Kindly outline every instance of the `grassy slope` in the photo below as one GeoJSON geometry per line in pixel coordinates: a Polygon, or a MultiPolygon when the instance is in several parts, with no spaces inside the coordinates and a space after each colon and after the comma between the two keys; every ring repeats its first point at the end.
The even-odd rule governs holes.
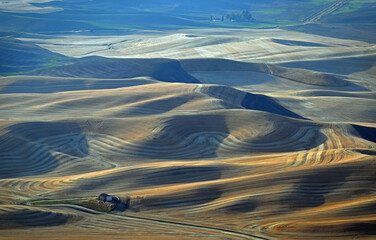
{"type": "Polygon", "coordinates": [[[0,75],[14,75],[23,72],[38,69],[43,69],[58,66],[62,64],[71,60],[71,58],[58,54],[49,51],[33,44],[26,43],[9,37],[0,37],[0,55],[2,56],[0,59],[0,75]]]}
{"type": "Polygon", "coordinates": [[[356,28],[366,26],[371,26],[376,27],[376,6],[375,1],[367,0],[350,0],[348,4],[347,4],[342,8],[336,11],[332,14],[323,18],[323,21],[329,23],[333,23],[342,25],[356,27],[356,28]]]}
{"type": "Polygon", "coordinates": [[[319,24],[312,24],[293,26],[287,28],[290,30],[300,31],[308,33],[333,37],[348,39],[354,39],[369,42],[376,42],[376,5],[374,0],[350,0],[343,7],[326,16],[322,17],[319,24]]]}

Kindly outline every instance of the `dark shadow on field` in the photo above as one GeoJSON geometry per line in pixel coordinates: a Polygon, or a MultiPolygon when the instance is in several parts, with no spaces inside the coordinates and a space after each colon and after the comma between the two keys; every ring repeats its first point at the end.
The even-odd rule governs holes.
{"type": "Polygon", "coordinates": [[[10,126],[5,129],[8,132],[0,137],[0,163],[2,166],[0,173],[1,178],[10,178],[44,174],[52,171],[59,166],[59,161],[51,152],[60,152],[64,154],[72,156],[74,158],[80,158],[88,155],[89,147],[85,136],[82,131],[81,127],[77,123],[71,122],[26,122],[10,126]]]}
{"type": "MultiPolygon", "coordinates": [[[[338,74],[345,74],[341,65],[337,66],[335,61],[333,67],[327,62],[321,62],[322,68],[315,68],[310,65],[320,64],[320,61],[316,61],[306,62],[307,64],[300,62],[285,63],[276,65],[276,64],[251,63],[215,58],[209,58],[207,59],[192,59],[180,60],[182,67],[187,71],[198,77],[203,83],[214,84],[218,84],[230,86],[245,85],[261,84],[267,82],[272,83],[269,81],[279,82],[280,78],[304,84],[321,88],[326,87],[356,91],[367,91],[368,89],[345,79],[344,77],[336,76],[326,69],[324,69],[329,67],[335,69],[337,68],[338,74]],[[247,80],[234,81],[233,85],[225,83],[226,78],[222,79],[219,77],[211,76],[209,75],[226,71],[239,73],[243,72],[247,72],[249,75],[247,80]],[[255,75],[252,78],[251,74],[255,75]],[[218,79],[216,83],[216,78],[218,79]]],[[[350,62],[347,67],[350,69],[354,68],[354,64],[350,62]]],[[[364,67],[361,63],[358,67],[355,64],[355,68],[360,68],[364,67]]],[[[337,61],[347,61],[346,59],[336,60],[337,61]]],[[[371,60],[367,64],[373,63],[371,60]]],[[[370,64],[367,69],[372,66],[370,64]]]]}
{"type": "Polygon", "coordinates": [[[35,142],[40,144],[49,146],[52,150],[60,152],[78,157],[83,157],[88,155],[88,144],[86,138],[80,125],[74,122],[26,122],[13,125],[7,128],[9,135],[30,142],[35,142]],[[56,138],[60,138],[60,141],[56,141],[56,138]],[[74,147],[77,149],[72,149],[74,147]],[[63,135],[67,135],[66,137],[63,135]]]}
{"type": "Polygon", "coordinates": [[[297,122],[292,122],[285,125],[277,120],[273,120],[277,126],[274,133],[269,134],[257,139],[255,139],[250,143],[255,144],[262,146],[270,146],[266,149],[260,148],[251,149],[250,152],[271,152],[275,153],[280,152],[292,152],[296,151],[309,150],[319,146],[327,141],[327,136],[321,132],[320,128],[316,127],[308,128],[304,128],[307,126],[297,122]],[[295,131],[291,131],[291,129],[303,129],[298,136],[294,135],[295,131]],[[299,141],[307,135],[312,137],[304,141],[299,141]],[[274,142],[275,144],[271,145],[269,144],[274,142]],[[279,136],[275,139],[274,136],[279,136]],[[282,143],[285,141],[287,143],[282,143]]]}
{"type": "MultiPolygon", "coordinates": [[[[58,63],[63,64],[70,61],[70,58],[60,54],[55,53],[38,46],[38,45],[26,42],[24,42],[12,37],[0,37],[0,74],[11,74],[24,72],[39,68],[47,67],[49,65],[53,63],[55,64],[58,63]]],[[[1,19],[1,12],[0,17],[1,19]]]]}
{"type": "Polygon", "coordinates": [[[370,90],[362,86],[358,85],[351,81],[346,79],[346,77],[338,76],[334,74],[307,69],[303,67],[299,68],[290,67],[286,67],[278,65],[268,65],[270,69],[274,76],[282,77],[288,80],[308,85],[309,86],[315,86],[321,88],[328,88],[332,89],[334,88],[338,90],[357,91],[368,91],[370,90]]]}
{"type": "Polygon", "coordinates": [[[160,131],[154,133],[137,145],[133,151],[133,155],[137,157],[155,159],[192,159],[213,158],[217,157],[216,151],[225,138],[230,134],[226,121],[223,116],[214,114],[206,115],[196,114],[198,115],[179,115],[171,117],[161,124],[163,126],[160,131]]]}
{"type": "Polygon", "coordinates": [[[259,203],[255,200],[251,198],[248,198],[237,201],[236,201],[230,205],[220,209],[227,211],[244,213],[251,212],[255,210],[258,204],[259,203]]]}
{"type": "Polygon", "coordinates": [[[77,79],[60,79],[55,81],[47,80],[36,80],[21,80],[6,86],[0,90],[0,93],[51,93],[67,91],[95,90],[106,89],[111,89],[142,85],[152,83],[148,80],[136,79],[121,81],[123,80],[106,80],[88,81],[77,79]]]}
{"type": "Polygon", "coordinates": [[[350,167],[340,167],[336,168],[333,168],[321,170],[317,170],[315,173],[307,175],[296,182],[294,186],[294,190],[281,199],[281,203],[288,208],[287,211],[295,211],[307,208],[311,208],[320,206],[325,203],[325,195],[329,194],[339,188],[346,183],[346,178],[352,175],[355,170],[350,167]]]}
{"type": "Polygon", "coordinates": [[[121,197],[123,198],[115,197],[113,200],[113,201],[116,205],[114,209],[113,210],[113,211],[118,212],[123,212],[127,210],[129,207],[130,199],[127,195],[127,197],[121,197]]]}
{"type": "Polygon", "coordinates": [[[265,64],[257,63],[250,63],[218,58],[204,58],[200,59],[184,59],[179,61],[182,67],[187,71],[244,71],[263,72],[267,72],[265,64]]]}
{"type": "Polygon", "coordinates": [[[222,190],[215,187],[209,188],[203,188],[174,193],[172,194],[158,196],[147,198],[143,200],[141,206],[144,208],[167,208],[186,207],[190,207],[198,205],[207,203],[215,200],[219,198],[222,194],[222,190]]]}
{"type": "Polygon", "coordinates": [[[196,72],[192,71],[188,72],[195,77],[203,84],[210,84],[226,86],[231,87],[238,87],[264,84],[265,83],[271,84],[273,83],[278,84],[278,80],[275,79],[275,77],[267,73],[262,72],[246,71],[210,71],[196,72]]]}
{"type": "Polygon", "coordinates": [[[240,108],[244,108],[250,110],[257,110],[276,114],[284,116],[289,117],[300,119],[307,119],[289,110],[283,106],[271,97],[261,94],[254,94],[242,91],[231,87],[222,86],[214,85],[216,86],[211,86],[201,91],[211,97],[218,99],[231,106],[236,105],[240,108]],[[238,101],[233,100],[239,97],[236,96],[244,96],[239,105],[238,101]]]}
{"type": "Polygon", "coordinates": [[[360,149],[355,149],[357,150],[352,150],[354,151],[362,154],[371,155],[376,155],[376,151],[372,150],[360,149]]]}
{"type": "MultiPolygon", "coordinates": [[[[148,159],[182,159],[191,159],[215,158],[219,156],[217,153],[219,149],[227,149],[222,144],[230,134],[225,117],[219,114],[208,115],[182,115],[174,116],[162,123],[158,132],[154,132],[144,139],[127,148],[132,157],[148,159]]],[[[277,127],[267,134],[256,137],[245,138],[243,143],[232,149],[233,154],[246,154],[258,152],[286,152],[308,150],[316,147],[324,143],[327,139],[326,135],[321,132],[319,126],[312,126],[309,122],[291,119],[276,115],[268,115],[271,123],[277,127]],[[301,138],[305,138],[309,136],[306,141],[301,141],[301,138]]]]}
{"type": "Polygon", "coordinates": [[[124,202],[122,201],[118,202],[115,209],[113,210],[117,212],[122,212],[126,211],[129,207],[128,203],[129,201],[128,199],[128,202],[124,202]]]}
{"type": "Polygon", "coordinates": [[[113,173],[106,175],[92,178],[88,179],[72,188],[66,190],[62,190],[63,194],[79,195],[83,191],[87,193],[90,192],[96,193],[101,192],[106,192],[111,190],[113,192],[120,191],[124,191],[124,189],[129,189],[134,187],[134,179],[142,175],[143,171],[142,169],[137,169],[135,170],[130,170],[123,172],[113,173]]]}
{"type": "Polygon", "coordinates": [[[115,113],[110,115],[111,117],[122,118],[133,115],[145,115],[160,114],[168,112],[185,104],[191,101],[190,96],[175,96],[173,97],[168,97],[161,99],[154,99],[151,101],[142,102],[132,106],[132,108],[125,108],[122,110],[118,111],[115,113]]]}
{"type": "Polygon", "coordinates": [[[219,179],[221,178],[221,168],[217,167],[174,167],[166,169],[158,169],[150,173],[143,174],[141,178],[136,181],[137,183],[149,185],[159,185],[170,184],[189,183],[207,181],[219,179]]]}
{"type": "Polygon", "coordinates": [[[59,226],[67,223],[69,219],[69,215],[65,215],[60,213],[46,212],[40,211],[34,210],[36,211],[26,209],[24,210],[19,210],[11,212],[4,214],[0,214],[0,229],[12,229],[16,228],[35,227],[46,227],[59,226]]]}
{"type": "Polygon", "coordinates": [[[108,58],[96,56],[92,56],[74,60],[76,62],[67,65],[38,70],[28,73],[34,75],[62,77],[94,78],[107,79],[121,79],[148,76],[160,81],[167,82],[199,83],[199,81],[187,73],[181,66],[180,62],[176,60],[163,58],[143,59],[124,59],[108,58]]]}
{"type": "Polygon", "coordinates": [[[352,232],[364,235],[376,235],[376,222],[374,221],[369,221],[371,222],[353,223],[351,224],[344,229],[344,232],[352,232]]]}
{"type": "Polygon", "coordinates": [[[242,106],[247,109],[254,110],[258,110],[272,113],[294,118],[301,119],[307,119],[287,109],[278,103],[272,98],[271,97],[259,94],[255,94],[247,93],[242,102],[242,106]]]}
{"type": "Polygon", "coordinates": [[[272,39],[273,42],[284,45],[291,46],[296,46],[313,47],[327,47],[327,45],[317,43],[302,41],[287,40],[281,39],[272,39]]]}
{"type": "Polygon", "coordinates": [[[104,192],[108,191],[115,192],[122,192],[126,190],[135,189],[142,187],[153,185],[179,184],[190,183],[220,179],[222,175],[222,169],[219,167],[173,167],[169,168],[163,168],[159,169],[157,168],[151,172],[149,168],[145,169],[141,168],[141,169],[128,170],[124,172],[113,173],[106,175],[88,179],[70,188],[61,190],[60,195],[80,196],[82,192],[89,194],[96,194],[99,192],[104,192]]]}
{"type": "Polygon", "coordinates": [[[303,61],[283,63],[279,65],[281,66],[291,68],[300,68],[312,70],[320,72],[336,74],[343,75],[347,75],[358,72],[366,71],[374,65],[376,61],[376,57],[371,56],[369,57],[362,57],[346,58],[330,60],[320,61],[303,61]]]}
{"type": "Polygon", "coordinates": [[[376,128],[369,127],[363,126],[352,124],[351,126],[356,130],[361,137],[369,141],[376,143],[376,128]]]}

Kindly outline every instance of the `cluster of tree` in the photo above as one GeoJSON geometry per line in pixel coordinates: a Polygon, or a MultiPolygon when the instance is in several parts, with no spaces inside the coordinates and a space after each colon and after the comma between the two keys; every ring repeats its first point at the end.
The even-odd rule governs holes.
{"type": "Polygon", "coordinates": [[[225,15],[222,16],[221,19],[216,19],[211,16],[210,21],[240,21],[240,22],[256,20],[252,17],[252,15],[248,10],[244,10],[240,13],[233,13],[225,15]]]}
{"type": "Polygon", "coordinates": [[[234,14],[236,13],[227,14],[225,17],[225,19],[232,21],[250,21],[254,20],[251,14],[248,10],[243,10],[242,13],[240,13],[234,14]]]}

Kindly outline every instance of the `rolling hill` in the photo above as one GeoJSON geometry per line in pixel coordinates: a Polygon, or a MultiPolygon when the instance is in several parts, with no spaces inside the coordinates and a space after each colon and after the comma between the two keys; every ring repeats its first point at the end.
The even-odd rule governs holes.
{"type": "Polygon", "coordinates": [[[1,2],[0,76],[0,239],[290,239],[374,239],[376,234],[375,194],[376,102],[376,49],[372,36],[374,3],[367,1],[304,0],[268,1],[174,1],[104,1],[65,0],[61,1],[33,1],[1,2]],[[249,8],[256,20],[249,22],[208,22],[210,15],[216,18],[228,13],[237,13],[249,8]],[[97,197],[103,193],[109,194],[105,200],[97,197]]]}

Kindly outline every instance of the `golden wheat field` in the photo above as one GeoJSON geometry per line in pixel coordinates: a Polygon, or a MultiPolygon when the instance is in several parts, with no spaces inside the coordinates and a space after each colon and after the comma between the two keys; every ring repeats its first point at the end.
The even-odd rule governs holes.
{"type": "Polygon", "coordinates": [[[32,72],[28,75],[0,77],[0,239],[374,239],[376,235],[376,148],[376,45],[369,43],[300,33],[277,29],[251,30],[217,29],[182,30],[174,33],[141,33],[123,36],[63,36],[49,39],[25,38],[20,40],[76,59],[76,63],[32,72]],[[95,199],[101,192],[128,200],[124,209],[105,212],[80,204],[81,199],[95,199]]]}

